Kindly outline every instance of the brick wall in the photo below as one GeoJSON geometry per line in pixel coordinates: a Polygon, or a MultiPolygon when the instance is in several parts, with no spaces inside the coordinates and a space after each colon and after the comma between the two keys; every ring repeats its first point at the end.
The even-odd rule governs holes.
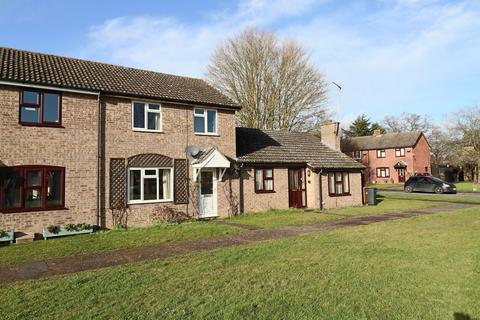
{"type": "Polygon", "coordinates": [[[20,230],[30,232],[40,232],[42,228],[51,224],[82,223],[96,223],[96,198],[97,178],[96,174],[97,160],[97,103],[96,96],[84,95],[69,93],[63,93],[62,102],[62,128],[22,126],[18,123],[19,115],[19,89],[14,87],[0,86],[0,165],[6,166],[27,165],[49,165],[65,167],[65,202],[66,210],[13,213],[0,213],[0,228],[20,230]]]}
{"type": "MultiPolygon", "coordinates": [[[[144,153],[157,153],[173,158],[185,158],[185,149],[187,145],[195,145],[199,147],[214,146],[223,154],[232,158],[236,157],[235,134],[235,118],[234,111],[218,109],[217,119],[218,135],[214,136],[206,135],[196,135],[193,131],[193,107],[184,105],[163,103],[161,107],[162,125],[162,132],[141,132],[132,130],[132,104],[131,99],[109,98],[104,100],[106,111],[105,157],[106,161],[106,219],[107,227],[112,227],[112,211],[108,209],[109,189],[109,164],[111,158],[125,158],[144,153]]],[[[128,214],[128,224],[138,226],[152,223],[152,213],[162,206],[173,206],[180,210],[187,210],[187,206],[173,205],[173,202],[164,202],[162,203],[129,205],[128,214]]],[[[224,181],[218,181],[217,188],[217,194],[218,212],[220,216],[227,216],[230,210],[226,194],[229,189],[228,180],[226,176],[224,181]]],[[[193,178],[193,171],[190,166],[189,170],[190,178],[193,178]]],[[[193,209],[191,204],[188,209],[191,213],[193,209]]],[[[238,190],[238,186],[233,185],[233,189],[238,190]]]]}

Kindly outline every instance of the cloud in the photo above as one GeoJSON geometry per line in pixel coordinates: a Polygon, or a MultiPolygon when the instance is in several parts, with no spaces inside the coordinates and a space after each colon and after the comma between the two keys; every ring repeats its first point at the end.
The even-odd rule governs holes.
{"type": "Polygon", "coordinates": [[[470,104],[480,97],[475,86],[480,80],[480,37],[480,6],[471,1],[409,0],[346,1],[342,2],[303,0],[296,1],[278,0],[274,1],[258,0],[248,0],[219,12],[213,12],[205,19],[193,22],[179,21],[174,17],[156,16],[118,17],[92,27],[88,35],[88,41],[82,55],[87,58],[125,65],[184,75],[202,77],[213,50],[226,38],[250,25],[276,31],[283,38],[295,38],[310,50],[312,62],[332,80],[344,85],[340,95],[332,87],[330,103],[339,118],[347,120],[365,112],[377,120],[387,114],[400,113],[404,111],[435,114],[448,113],[457,107],[470,104]]]}

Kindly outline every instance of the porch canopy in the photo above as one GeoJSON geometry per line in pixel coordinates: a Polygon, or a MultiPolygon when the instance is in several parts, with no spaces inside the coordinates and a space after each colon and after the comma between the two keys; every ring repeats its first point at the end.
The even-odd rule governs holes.
{"type": "Polygon", "coordinates": [[[405,161],[400,161],[398,162],[394,165],[395,170],[396,169],[403,169],[407,168],[407,163],[403,162],[405,161]]]}
{"type": "Polygon", "coordinates": [[[220,180],[222,179],[224,174],[229,167],[230,169],[230,162],[217,148],[211,147],[204,150],[200,152],[202,153],[191,161],[194,172],[193,177],[195,182],[196,181],[202,169],[206,168],[215,169],[219,169],[219,173],[218,178],[220,180]]]}

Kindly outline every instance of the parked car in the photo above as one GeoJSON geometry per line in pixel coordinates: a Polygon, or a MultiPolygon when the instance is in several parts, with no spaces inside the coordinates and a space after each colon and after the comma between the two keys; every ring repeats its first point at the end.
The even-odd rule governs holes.
{"type": "Polygon", "coordinates": [[[435,177],[427,176],[416,175],[411,177],[405,182],[404,187],[405,192],[430,192],[438,194],[447,193],[456,193],[457,189],[455,185],[447,182],[435,177]]]}

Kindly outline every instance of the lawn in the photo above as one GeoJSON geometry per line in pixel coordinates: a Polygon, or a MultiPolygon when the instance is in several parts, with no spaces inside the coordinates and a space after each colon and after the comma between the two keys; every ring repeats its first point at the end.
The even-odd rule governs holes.
{"type": "Polygon", "coordinates": [[[415,200],[410,201],[390,199],[382,201],[384,198],[380,197],[381,202],[376,206],[367,206],[349,207],[319,211],[290,210],[274,210],[258,213],[248,213],[227,219],[227,221],[255,226],[263,228],[278,228],[292,225],[311,224],[343,218],[351,216],[356,216],[378,214],[405,211],[413,209],[418,209],[442,205],[447,203],[415,200]]]}
{"type": "Polygon", "coordinates": [[[11,245],[0,247],[0,265],[13,264],[28,261],[34,261],[49,258],[68,256],[80,254],[105,251],[131,247],[161,244],[167,242],[202,238],[243,231],[237,228],[228,226],[198,221],[200,222],[190,222],[178,224],[172,224],[164,223],[149,227],[137,228],[131,228],[127,230],[117,230],[97,232],[92,234],[74,236],[55,239],[44,241],[37,241],[32,243],[15,245],[11,245]]]}
{"type": "Polygon", "coordinates": [[[428,193],[384,193],[380,192],[379,196],[384,199],[395,200],[404,200],[408,201],[406,205],[414,201],[418,201],[436,203],[443,203],[447,202],[456,203],[461,203],[480,204],[480,197],[476,196],[463,195],[453,194],[446,194],[436,195],[428,193]]]}
{"type": "Polygon", "coordinates": [[[0,288],[0,314],[3,319],[49,319],[53,318],[78,319],[328,319],[467,319],[480,317],[480,236],[480,218],[477,207],[450,212],[331,231],[213,251],[186,255],[162,261],[154,261],[47,279],[11,284],[0,288]]]}

